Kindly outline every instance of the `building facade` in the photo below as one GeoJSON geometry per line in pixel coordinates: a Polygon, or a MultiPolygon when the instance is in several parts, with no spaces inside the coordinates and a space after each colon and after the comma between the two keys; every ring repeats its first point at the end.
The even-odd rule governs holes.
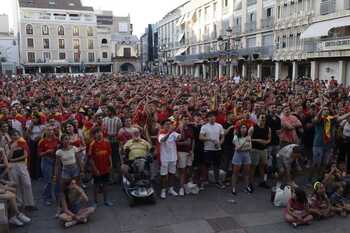
{"type": "Polygon", "coordinates": [[[270,78],[279,79],[286,78],[295,79],[301,77],[325,79],[330,79],[332,76],[340,82],[349,83],[350,77],[349,51],[350,19],[350,0],[189,0],[164,16],[157,24],[157,29],[159,37],[159,67],[161,72],[176,75],[189,75],[206,78],[212,77],[240,75],[244,78],[270,78]]]}
{"type": "Polygon", "coordinates": [[[20,63],[25,73],[73,73],[116,72],[118,71],[115,66],[117,54],[115,48],[115,44],[112,39],[117,35],[132,34],[132,26],[130,23],[130,17],[115,17],[111,11],[96,11],[91,7],[83,6],[80,0],[71,0],[67,1],[55,0],[18,0],[17,5],[17,19],[15,19],[20,48],[20,63]]]}
{"type": "Polygon", "coordinates": [[[145,28],[145,32],[140,38],[140,57],[141,67],[142,71],[151,72],[157,72],[158,68],[158,55],[157,46],[158,42],[157,35],[157,31],[155,30],[156,26],[151,24],[150,23],[146,29],[145,28]]]}
{"type": "Polygon", "coordinates": [[[10,32],[9,27],[9,23],[8,16],[6,15],[0,15],[0,73],[11,75],[16,73],[17,68],[18,64],[18,42],[13,32],[10,32]]]}

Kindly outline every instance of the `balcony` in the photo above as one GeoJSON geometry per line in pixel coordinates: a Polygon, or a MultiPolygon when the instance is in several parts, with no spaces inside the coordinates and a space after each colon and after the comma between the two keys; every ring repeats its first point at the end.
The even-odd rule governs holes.
{"type": "Polygon", "coordinates": [[[345,50],[349,50],[350,48],[350,36],[346,36],[348,37],[335,38],[321,39],[308,40],[304,41],[304,51],[310,53],[319,52],[330,51],[345,50]]]}
{"type": "Polygon", "coordinates": [[[253,5],[257,3],[257,0],[247,0],[247,6],[249,6],[253,5]]]}
{"type": "Polygon", "coordinates": [[[250,33],[256,31],[256,21],[251,21],[253,22],[247,23],[245,25],[245,31],[246,33],[250,33]]]}
{"type": "Polygon", "coordinates": [[[336,0],[324,0],[326,1],[321,1],[320,6],[320,14],[322,15],[326,15],[331,13],[335,13],[336,11],[336,0]]]}
{"type": "Polygon", "coordinates": [[[274,28],[273,27],[274,18],[272,17],[267,17],[269,18],[265,18],[261,20],[261,29],[265,30],[270,29],[274,28]]]}

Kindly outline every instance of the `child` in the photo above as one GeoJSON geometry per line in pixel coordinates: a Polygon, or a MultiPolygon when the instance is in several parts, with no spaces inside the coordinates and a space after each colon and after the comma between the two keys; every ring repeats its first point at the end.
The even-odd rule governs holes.
{"type": "Polygon", "coordinates": [[[99,128],[95,128],[93,131],[94,141],[90,145],[89,152],[90,160],[93,172],[94,186],[94,197],[95,205],[97,205],[97,195],[100,188],[103,192],[104,200],[104,205],[110,207],[114,204],[108,201],[107,193],[107,187],[109,180],[109,174],[112,168],[112,151],[110,142],[103,138],[103,131],[99,128]]]}
{"type": "Polygon", "coordinates": [[[308,225],[312,223],[313,217],[309,212],[308,205],[308,201],[306,197],[306,193],[301,189],[299,188],[295,188],[292,192],[292,196],[290,200],[289,199],[287,207],[285,210],[285,217],[286,221],[296,227],[300,225],[308,225]]]}
{"type": "Polygon", "coordinates": [[[316,182],[314,185],[314,192],[311,199],[310,204],[310,208],[309,210],[313,217],[319,219],[328,218],[334,216],[334,213],[333,213],[331,204],[326,193],[326,190],[324,185],[320,182],[316,182]]]}
{"type": "Polygon", "coordinates": [[[348,213],[350,213],[350,204],[346,204],[345,202],[345,198],[343,196],[344,189],[342,185],[337,185],[335,192],[332,195],[330,199],[332,205],[335,212],[340,215],[344,217],[347,216],[348,213]]]}

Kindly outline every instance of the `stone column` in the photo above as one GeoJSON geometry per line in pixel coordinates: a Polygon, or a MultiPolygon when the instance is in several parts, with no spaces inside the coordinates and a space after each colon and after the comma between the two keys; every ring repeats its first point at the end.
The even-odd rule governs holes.
{"type": "Polygon", "coordinates": [[[311,61],[311,79],[314,80],[319,78],[319,69],[318,62],[316,61],[311,61]]]}
{"type": "Polygon", "coordinates": [[[338,62],[339,72],[338,71],[339,75],[339,79],[337,80],[339,84],[340,83],[346,84],[346,65],[344,61],[342,60],[338,62]]]}
{"type": "Polygon", "coordinates": [[[298,73],[298,65],[296,61],[293,61],[292,76],[292,81],[295,81],[297,79],[298,73]]]}
{"type": "Polygon", "coordinates": [[[203,80],[206,80],[207,77],[206,76],[207,68],[206,70],[206,65],[204,64],[202,65],[202,69],[203,75],[202,73],[203,77],[203,80]]]}
{"type": "Polygon", "coordinates": [[[221,77],[223,74],[223,68],[221,64],[220,65],[220,61],[218,65],[219,67],[218,66],[219,72],[218,76],[221,77]]]}
{"type": "Polygon", "coordinates": [[[195,78],[199,78],[200,76],[200,64],[196,64],[195,67],[195,76],[194,74],[195,78]]]}
{"type": "Polygon", "coordinates": [[[39,66],[38,72],[41,73],[42,73],[41,66],[39,66]]]}
{"type": "Polygon", "coordinates": [[[257,64],[257,76],[258,80],[262,80],[262,64],[257,64]]]}
{"type": "MultiPolygon", "coordinates": [[[[100,73],[100,65],[97,65],[97,72],[100,73]]],[[[70,67],[69,68],[70,70],[70,67]]]]}
{"type": "Polygon", "coordinates": [[[277,61],[276,63],[275,61],[275,81],[279,80],[281,77],[280,78],[281,74],[281,63],[277,61]]]}
{"type": "Polygon", "coordinates": [[[247,64],[245,63],[243,63],[242,68],[242,77],[243,79],[247,79],[247,64]]]}
{"type": "Polygon", "coordinates": [[[235,67],[233,63],[230,63],[230,70],[229,75],[230,77],[228,78],[232,79],[234,75],[234,71],[235,67]]]}

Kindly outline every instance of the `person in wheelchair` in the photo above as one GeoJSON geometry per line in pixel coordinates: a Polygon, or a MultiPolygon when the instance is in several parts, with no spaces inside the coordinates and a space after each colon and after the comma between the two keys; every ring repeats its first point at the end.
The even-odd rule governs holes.
{"type": "Polygon", "coordinates": [[[145,167],[145,163],[147,160],[147,156],[151,151],[152,147],[150,143],[143,139],[141,137],[140,131],[136,128],[132,134],[132,139],[128,140],[124,146],[123,148],[124,154],[123,162],[121,166],[121,170],[123,175],[129,179],[127,180],[133,181],[135,180],[135,176],[131,175],[131,173],[135,174],[144,172],[145,167]],[[144,157],[144,160],[139,159],[144,157]]]}

